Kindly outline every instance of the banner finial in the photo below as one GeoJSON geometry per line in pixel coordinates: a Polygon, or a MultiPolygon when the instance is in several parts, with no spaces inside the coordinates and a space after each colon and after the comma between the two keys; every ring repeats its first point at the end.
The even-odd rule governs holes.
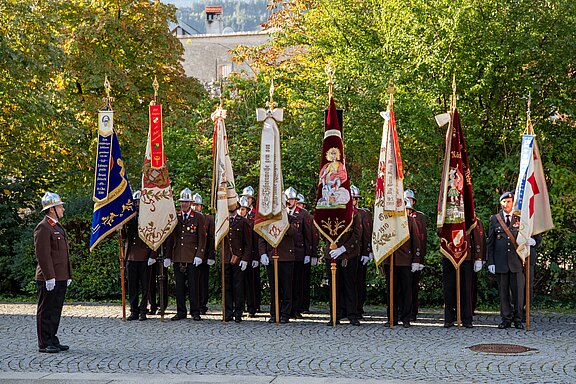
{"type": "Polygon", "coordinates": [[[388,93],[390,94],[389,103],[389,108],[391,108],[393,104],[393,100],[395,92],[396,92],[396,88],[394,85],[394,80],[392,77],[389,81],[389,85],[387,89],[388,93]]]}
{"type": "Polygon", "coordinates": [[[455,74],[453,74],[452,91],[451,109],[453,110],[456,109],[456,85],[455,74]]]}
{"type": "Polygon", "coordinates": [[[104,104],[104,109],[107,110],[111,110],[111,104],[114,100],[114,98],[110,96],[111,88],[110,82],[109,81],[106,74],[104,83],[104,87],[106,94],[106,98],[105,96],[102,100],[104,104]]]}
{"type": "Polygon", "coordinates": [[[335,73],[335,69],[329,64],[327,64],[325,68],[325,73],[327,74],[328,78],[329,79],[325,82],[328,86],[328,92],[329,98],[330,100],[333,96],[333,89],[335,73]]]}
{"type": "Polygon", "coordinates": [[[277,104],[273,99],[274,89],[275,91],[274,85],[274,81],[272,78],[271,83],[271,84],[269,92],[269,96],[270,96],[269,100],[266,104],[267,108],[268,106],[269,111],[273,111],[277,104]]]}
{"type": "Polygon", "coordinates": [[[155,75],[153,83],[152,83],[154,91],[154,98],[152,102],[152,105],[155,105],[157,101],[157,96],[159,87],[159,83],[158,83],[156,75],[155,75]]]}

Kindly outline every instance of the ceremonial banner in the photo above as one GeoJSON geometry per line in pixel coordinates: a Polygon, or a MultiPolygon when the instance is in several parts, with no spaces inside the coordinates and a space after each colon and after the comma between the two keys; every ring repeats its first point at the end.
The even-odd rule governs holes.
{"type": "Polygon", "coordinates": [[[314,223],[318,230],[330,243],[331,248],[334,249],[339,238],[348,230],[352,223],[353,213],[353,204],[350,192],[350,183],[346,169],[341,126],[334,100],[331,98],[326,118],[318,185],[314,219],[314,223]]]}
{"type": "Polygon", "coordinates": [[[136,214],[135,205],[132,199],[132,193],[126,173],[117,136],[113,127],[113,111],[99,111],[98,142],[95,171],[94,191],[93,195],[94,205],[90,242],[90,252],[102,240],[111,233],[119,228],[136,214]]]}
{"type": "Polygon", "coordinates": [[[235,189],[235,184],[231,161],[229,156],[227,136],[224,119],[226,118],[226,110],[219,108],[210,116],[215,123],[213,138],[213,172],[212,195],[211,203],[213,208],[216,212],[215,219],[215,249],[219,244],[229,230],[229,210],[236,208],[238,199],[235,189]]]}
{"type": "Polygon", "coordinates": [[[381,116],[385,119],[382,136],[376,186],[376,197],[374,207],[374,216],[372,238],[373,255],[377,266],[409,239],[408,221],[404,201],[403,172],[401,156],[398,140],[394,113],[391,101],[386,112],[381,112],[381,116]]]}
{"type": "Polygon", "coordinates": [[[146,152],[143,169],[138,228],[140,238],[153,250],[157,250],[174,229],[177,223],[176,213],[166,160],[163,150],[162,115],[161,105],[150,105],[149,110],[150,121],[146,152]]]}
{"type": "Polygon", "coordinates": [[[257,121],[264,121],[261,139],[261,156],[259,190],[257,204],[257,209],[254,226],[254,230],[268,242],[273,247],[277,247],[283,237],[289,226],[287,213],[284,208],[283,191],[284,190],[281,166],[281,159],[280,136],[276,122],[283,120],[283,110],[279,108],[275,108],[271,110],[260,109],[256,109],[257,121]]]}
{"type": "MultiPolygon", "coordinates": [[[[467,149],[457,109],[455,107],[449,116],[449,123],[446,135],[446,147],[438,204],[437,228],[441,231],[440,235],[441,239],[440,249],[442,254],[450,260],[456,269],[466,258],[469,241],[469,234],[476,224],[476,220],[472,187],[472,182],[467,149]]],[[[442,121],[438,117],[436,121],[442,121]]]]}
{"type": "Polygon", "coordinates": [[[550,207],[549,198],[542,165],[539,151],[533,134],[524,134],[522,140],[522,144],[520,166],[520,171],[515,193],[514,211],[519,212],[520,218],[520,226],[516,241],[518,246],[517,253],[523,261],[530,255],[530,246],[526,243],[530,237],[554,228],[550,207]]]}

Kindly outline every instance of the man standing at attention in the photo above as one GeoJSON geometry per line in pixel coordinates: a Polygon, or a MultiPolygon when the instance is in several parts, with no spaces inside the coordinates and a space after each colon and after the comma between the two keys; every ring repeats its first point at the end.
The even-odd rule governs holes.
{"type": "Polygon", "coordinates": [[[63,216],[65,210],[59,195],[55,193],[47,192],[42,199],[42,211],[46,211],[46,217],[35,227],[34,236],[35,252],[37,261],[36,278],[38,292],[37,321],[37,331],[39,352],[48,353],[57,353],[61,351],[67,351],[70,347],[61,344],[57,336],[66,291],[71,282],[71,266],[69,256],[69,247],[66,233],[59,221],[63,216]]]}

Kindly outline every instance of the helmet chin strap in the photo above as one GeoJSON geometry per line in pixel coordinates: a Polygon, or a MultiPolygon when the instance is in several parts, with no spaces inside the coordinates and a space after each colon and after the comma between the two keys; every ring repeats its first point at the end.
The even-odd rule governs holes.
{"type": "Polygon", "coordinates": [[[56,217],[56,220],[59,221],[60,221],[60,217],[57,212],[56,207],[57,206],[55,206],[51,208],[53,211],[56,217]]]}

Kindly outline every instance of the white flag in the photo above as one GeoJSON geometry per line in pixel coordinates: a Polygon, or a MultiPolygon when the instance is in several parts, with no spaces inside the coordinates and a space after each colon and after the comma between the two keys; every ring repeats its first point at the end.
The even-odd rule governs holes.
{"type": "Polygon", "coordinates": [[[236,208],[238,199],[235,189],[235,184],[231,161],[229,156],[226,130],[224,120],[226,117],[226,110],[219,108],[210,116],[215,123],[213,139],[213,173],[212,196],[212,208],[216,210],[215,221],[215,249],[219,244],[229,231],[229,210],[236,208]]]}

